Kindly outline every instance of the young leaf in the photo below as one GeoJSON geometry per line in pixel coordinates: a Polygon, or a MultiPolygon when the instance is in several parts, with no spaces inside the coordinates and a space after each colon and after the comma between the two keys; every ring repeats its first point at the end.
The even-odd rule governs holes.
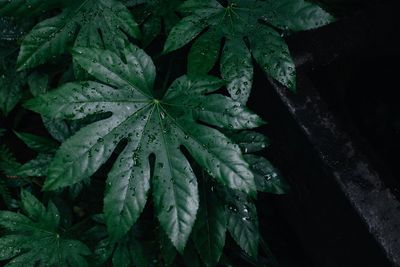
{"type": "Polygon", "coordinates": [[[200,183],[200,206],[195,225],[193,229],[192,238],[197,250],[205,265],[206,266],[216,266],[222,253],[225,243],[225,236],[227,224],[227,215],[224,206],[218,198],[215,193],[211,191],[211,187],[204,178],[200,183]]]}
{"type": "Polygon", "coordinates": [[[123,48],[125,40],[130,36],[135,38],[139,38],[139,29],[130,12],[123,4],[116,0],[80,0],[72,6],[64,9],[62,13],[56,16],[45,20],[36,25],[27,36],[23,40],[18,58],[17,65],[19,70],[31,68],[41,64],[53,57],[61,54],[67,51],[68,48],[73,42],[75,47],[82,46],[100,48],[105,48],[117,52],[123,48]]]}
{"type": "Polygon", "coordinates": [[[197,123],[201,121],[209,125],[234,129],[254,128],[263,124],[261,119],[239,103],[221,95],[211,94],[224,84],[214,77],[189,78],[185,76],[178,79],[172,84],[163,98],[159,100],[152,96],[155,73],[155,69],[151,60],[143,51],[132,45],[128,45],[123,51],[124,58],[120,58],[118,54],[105,50],[81,48],[74,50],[74,59],[90,74],[102,82],[91,81],[68,83],[55,90],[27,102],[26,107],[47,116],[62,119],[79,119],[91,114],[102,113],[110,113],[107,118],[93,123],[83,128],[61,145],[50,167],[44,189],[53,190],[77,183],[90,176],[110,157],[112,152],[121,141],[125,140],[127,144],[116,160],[108,176],[104,208],[109,233],[114,241],[126,233],[138,218],[145,205],[150,185],[150,170],[149,155],[155,155],[155,163],[151,183],[155,209],[161,225],[178,251],[182,252],[194,224],[198,207],[197,181],[192,169],[180,148],[184,147],[198,163],[223,185],[248,193],[255,193],[254,178],[237,145],[232,144],[228,138],[213,128],[197,123]]]}
{"type": "Polygon", "coordinates": [[[26,191],[22,191],[21,194],[22,207],[26,216],[20,213],[16,213],[8,211],[0,211],[0,227],[6,231],[6,234],[0,238],[0,260],[11,260],[4,266],[35,266],[39,264],[50,266],[71,266],[83,267],[88,265],[84,257],[91,253],[87,246],[79,241],[63,237],[58,230],[60,217],[57,209],[51,201],[46,209],[36,198],[26,191]]]}
{"type": "MultiPolygon", "coordinates": [[[[164,47],[164,52],[169,52],[178,49],[190,42],[204,29],[208,28],[208,31],[221,32],[226,40],[221,59],[221,71],[223,78],[228,81],[228,88],[233,98],[243,103],[247,101],[251,88],[253,71],[250,56],[250,51],[266,73],[290,89],[295,90],[296,84],[294,64],[286,45],[278,30],[289,30],[293,31],[306,30],[325,25],[333,21],[333,17],[315,4],[298,0],[285,0],[281,1],[271,0],[262,1],[254,0],[239,0],[229,1],[227,6],[223,6],[215,0],[204,1],[196,0],[188,0],[181,5],[180,9],[186,16],[171,30],[164,47]],[[249,48],[244,43],[243,39],[250,39],[249,48]],[[266,23],[260,24],[261,19],[266,23]]],[[[208,49],[207,41],[196,45],[203,46],[204,51],[208,49]]],[[[198,46],[197,51],[202,49],[198,46]]]]}

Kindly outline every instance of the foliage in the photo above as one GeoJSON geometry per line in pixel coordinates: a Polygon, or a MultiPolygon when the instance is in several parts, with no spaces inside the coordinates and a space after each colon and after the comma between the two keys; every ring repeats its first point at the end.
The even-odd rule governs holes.
{"type": "Polygon", "coordinates": [[[51,266],[88,266],[83,257],[85,255],[89,255],[90,251],[88,247],[79,241],[62,236],[59,231],[60,215],[55,205],[50,201],[47,209],[34,197],[26,191],[21,191],[21,207],[26,215],[8,211],[0,211],[0,226],[5,229],[7,234],[0,238],[0,260],[13,259],[5,266],[36,266],[36,264],[51,266]]]}
{"type": "Polygon", "coordinates": [[[227,87],[233,99],[245,103],[249,97],[253,77],[252,56],[267,74],[289,88],[294,90],[296,86],[295,66],[281,33],[288,30],[293,31],[309,30],[326,24],[332,21],[333,17],[316,5],[302,0],[268,0],[264,1],[254,0],[237,0],[231,1],[225,6],[214,0],[189,0],[180,6],[180,10],[186,15],[172,30],[164,46],[164,52],[169,52],[178,49],[192,40],[201,33],[206,30],[194,43],[189,53],[188,60],[188,73],[206,73],[213,67],[217,60],[222,39],[224,38],[223,52],[221,56],[220,69],[222,77],[228,81],[227,87]]]}
{"type": "Polygon", "coordinates": [[[266,123],[246,106],[252,88],[254,59],[268,75],[294,90],[296,82],[295,67],[284,38],[293,32],[313,29],[333,21],[333,17],[316,4],[299,0],[234,1],[166,0],[23,0],[0,0],[0,26],[8,29],[0,33],[0,206],[0,261],[7,266],[201,266],[231,265],[229,251],[238,249],[230,240],[238,245],[244,258],[256,262],[263,252],[259,251],[259,243],[263,241],[259,228],[256,200],[258,192],[285,194],[290,188],[278,170],[261,153],[270,143],[266,136],[253,130],[266,123]],[[187,57],[187,71],[180,69],[187,57]],[[182,48],[192,42],[188,53],[182,48]]]}

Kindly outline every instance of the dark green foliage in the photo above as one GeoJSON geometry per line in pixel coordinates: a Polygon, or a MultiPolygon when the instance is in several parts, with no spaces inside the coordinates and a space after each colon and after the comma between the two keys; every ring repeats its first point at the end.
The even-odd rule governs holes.
{"type": "Polygon", "coordinates": [[[294,91],[296,82],[294,64],[283,38],[292,32],[312,29],[331,22],[333,17],[315,4],[299,0],[230,0],[226,6],[215,0],[78,0],[0,0],[0,26],[8,29],[0,32],[0,160],[0,225],[0,259],[2,266],[139,266],[204,266],[231,265],[229,250],[241,250],[242,255],[253,262],[265,251],[259,251],[260,232],[256,206],[257,192],[284,194],[290,189],[277,169],[260,154],[270,143],[267,137],[252,130],[266,123],[246,106],[253,80],[253,59],[270,75],[294,91]],[[188,54],[176,50],[193,41],[188,54]],[[187,74],[179,68],[187,61],[187,74]],[[238,246],[226,241],[234,239],[238,246]]]}
{"type": "Polygon", "coordinates": [[[155,70],[150,58],[141,50],[129,44],[124,50],[124,58],[119,58],[117,54],[105,50],[85,49],[77,49],[73,57],[86,71],[104,83],[90,82],[69,83],[51,92],[29,101],[25,106],[44,115],[60,119],[78,119],[91,113],[112,112],[112,116],[83,128],[74,136],[63,143],[50,167],[44,189],[51,190],[72,185],[89,177],[107,160],[120,141],[126,139],[128,143],[116,161],[108,177],[104,208],[108,229],[113,239],[119,239],[131,228],[144,208],[151,182],[155,207],[162,226],[178,250],[182,252],[195,220],[199,201],[196,178],[191,168],[179,148],[183,146],[187,149],[195,160],[223,185],[246,192],[255,192],[254,179],[237,146],[231,144],[230,140],[215,130],[196,123],[196,119],[215,126],[237,129],[243,129],[257,127],[263,123],[260,118],[229,98],[215,94],[204,95],[219,89],[222,84],[219,80],[211,77],[190,78],[183,76],[175,81],[162,99],[158,100],[152,96],[155,70]],[[154,175],[150,178],[150,166],[148,158],[153,152],[156,157],[154,175]],[[112,59],[113,65],[108,63],[107,59],[112,59]],[[118,87],[118,91],[109,86],[118,87]]]}
{"type": "Polygon", "coordinates": [[[180,10],[185,16],[172,30],[164,46],[164,52],[169,52],[180,48],[191,41],[202,32],[207,31],[197,38],[190,51],[188,59],[188,72],[207,73],[214,65],[218,57],[221,42],[224,38],[224,45],[221,57],[220,68],[222,77],[228,82],[227,88],[233,99],[246,103],[250,93],[253,78],[252,55],[256,61],[266,73],[290,89],[295,90],[296,84],[295,66],[281,33],[285,31],[297,31],[313,29],[329,23],[333,21],[333,17],[317,5],[301,0],[268,0],[264,1],[254,0],[240,0],[228,1],[228,6],[223,6],[215,0],[188,0],[181,5],[180,10]]]}
{"type": "Polygon", "coordinates": [[[57,267],[60,266],[87,266],[84,256],[91,253],[87,246],[77,240],[71,239],[62,235],[59,230],[60,215],[55,205],[51,201],[46,209],[36,198],[26,191],[21,191],[21,204],[24,214],[7,211],[0,211],[0,227],[6,231],[6,234],[0,238],[0,260],[12,259],[6,266],[36,266],[37,264],[57,267]]]}
{"type": "Polygon", "coordinates": [[[144,0],[142,1],[136,1],[137,6],[134,11],[137,16],[138,21],[141,23],[142,31],[142,42],[144,46],[149,45],[155,38],[161,34],[166,35],[170,32],[171,28],[178,22],[180,18],[178,17],[177,12],[178,7],[183,3],[183,0],[144,0]]]}
{"type": "MultiPolygon", "coordinates": [[[[116,52],[123,48],[124,40],[128,40],[128,36],[138,38],[140,33],[137,25],[129,11],[123,4],[116,0],[82,0],[78,1],[74,1],[58,15],[45,20],[36,25],[25,37],[22,43],[20,52],[18,57],[17,64],[19,70],[31,68],[44,63],[48,60],[55,56],[65,53],[70,46],[81,47],[106,48],[116,52]]],[[[25,5],[30,5],[26,2],[25,5]]]]}

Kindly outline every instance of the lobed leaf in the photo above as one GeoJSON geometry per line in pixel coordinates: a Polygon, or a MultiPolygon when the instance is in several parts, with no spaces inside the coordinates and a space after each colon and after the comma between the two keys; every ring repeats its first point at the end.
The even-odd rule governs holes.
{"type": "Polygon", "coordinates": [[[257,211],[255,205],[250,201],[241,192],[235,191],[230,191],[230,203],[228,207],[228,222],[227,226],[230,233],[233,238],[240,247],[249,255],[256,258],[258,254],[259,233],[258,224],[257,211]]]}
{"type": "Polygon", "coordinates": [[[53,153],[57,150],[58,144],[52,140],[47,138],[35,135],[28,133],[18,132],[14,132],[17,136],[20,139],[30,148],[35,151],[41,153],[53,153]]]}
{"type": "Polygon", "coordinates": [[[140,34],[138,26],[128,9],[121,3],[116,0],[80,0],[75,4],[63,10],[61,14],[43,21],[36,25],[24,39],[22,43],[20,52],[18,57],[17,66],[19,70],[31,68],[39,65],[58,55],[65,53],[72,44],[75,47],[83,46],[97,48],[105,48],[117,52],[124,47],[124,42],[128,40],[128,36],[136,38],[139,38],[140,34]]]}
{"type": "Polygon", "coordinates": [[[220,5],[216,0],[201,1],[195,0],[188,0],[181,5],[180,10],[185,16],[171,31],[164,46],[165,53],[181,48],[200,35],[193,45],[189,54],[189,72],[193,72],[193,69],[203,72],[210,70],[215,62],[215,58],[219,53],[215,50],[219,40],[213,40],[214,44],[208,41],[213,32],[220,33],[219,39],[224,36],[225,40],[220,65],[221,76],[228,82],[228,90],[232,98],[242,103],[246,102],[249,96],[252,84],[253,69],[251,55],[267,74],[289,88],[294,91],[296,87],[295,67],[287,46],[281,36],[282,31],[296,31],[313,29],[327,24],[333,21],[333,17],[316,4],[299,0],[285,0],[281,1],[269,0],[265,1],[251,0],[237,0],[231,1],[225,6],[220,5]],[[204,66],[198,63],[201,59],[205,60],[204,66]],[[249,40],[247,48],[245,40],[249,40]]]}
{"type": "Polygon", "coordinates": [[[21,214],[8,211],[0,211],[0,227],[6,229],[6,234],[0,238],[0,260],[10,260],[5,266],[35,266],[39,264],[44,264],[48,266],[88,266],[84,257],[91,253],[87,246],[79,241],[62,237],[58,231],[60,217],[57,208],[50,202],[47,209],[32,195],[26,191],[21,191],[21,197],[22,207],[24,211],[28,216],[21,214]]]}
{"type": "Polygon", "coordinates": [[[197,216],[196,222],[193,229],[192,237],[197,250],[205,265],[206,266],[216,266],[222,254],[225,243],[225,236],[227,224],[227,216],[224,205],[218,198],[215,193],[211,191],[211,187],[203,176],[203,180],[201,181],[200,194],[200,204],[199,213],[197,216]]]}
{"type": "Polygon", "coordinates": [[[197,123],[201,121],[209,125],[237,129],[253,128],[263,124],[262,120],[246,108],[226,97],[211,93],[223,85],[220,80],[210,77],[181,77],[174,82],[161,100],[152,97],[155,69],[151,60],[143,51],[132,45],[128,45],[123,51],[123,59],[114,52],[96,49],[80,48],[74,52],[74,60],[90,74],[102,82],[89,81],[68,83],[48,93],[27,102],[25,106],[44,115],[59,119],[81,119],[88,115],[106,113],[108,117],[84,127],[62,144],[49,168],[48,177],[44,186],[44,190],[53,190],[75,184],[89,177],[107,161],[119,143],[127,142],[108,175],[106,193],[104,201],[104,209],[108,230],[113,241],[123,236],[137,220],[145,205],[150,186],[158,219],[177,250],[182,253],[196,218],[199,200],[196,178],[182,148],[186,149],[196,161],[220,183],[231,188],[254,194],[256,188],[253,175],[242,155],[239,147],[218,131],[210,127],[197,123]],[[149,155],[155,155],[154,167],[151,171],[149,155]]]}

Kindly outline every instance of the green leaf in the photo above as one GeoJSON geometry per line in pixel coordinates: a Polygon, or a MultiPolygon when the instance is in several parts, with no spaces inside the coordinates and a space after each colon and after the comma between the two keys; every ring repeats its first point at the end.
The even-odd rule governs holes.
{"type": "Polygon", "coordinates": [[[225,236],[227,224],[227,215],[224,206],[212,190],[210,185],[204,179],[200,184],[200,206],[196,221],[193,230],[192,237],[197,250],[205,265],[208,266],[216,266],[222,253],[225,243],[225,236]]]}
{"type": "Polygon", "coordinates": [[[0,76],[0,113],[2,113],[6,116],[11,112],[18,103],[22,96],[22,92],[21,88],[22,82],[21,77],[22,79],[23,75],[17,74],[13,65],[6,64],[0,61],[0,72],[2,73],[0,76]]]}
{"type": "Polygon", "coordinates": [[[291,56],[288,48],[283,38],[274,29],[267,27],[260,27],[258,34],[249,37],[253,55],[255,59],[262,69],[272,77],[295,92],[296,86],[296,79],[295,64],[291,56]]]}
{"type": "Polygon", "coordinates": [[[47,90],[47,86],[49,82],[49,78],[48,75],[37,72],[35,72],[28,76],[28,83],[30,91],[33,96],[37,96],[46,92],[47,90]]]}
{"type": "Polygon", "coordinates": [[[13,155],[7,147],[3,145],[0,145],[0,172],[2,172],[6,175],[13,176],[20,166],[20,163],[18,163],[13,155]]]}
{"type": "Polygon", "coordinates": [[[302,0],[282,0],[278,1],[272,0],[267,0],[270,7],[262,18],[265,21],[280,29],[285,30],[289,29],[293,31],[301,31],[313,29],[329,24],[335,20],[333,16],[328,13],[316,4],[314,3],[302,0]]]}
{"type": "Polygon", "coordinates": [[[42,116],[42,120],[45,127],[51,136],[56,140],[60,142],[64,142],[67,138],[71,136],[71,132],[69,127],[65,121],[57,119],[52,119],[45,116],[42,116]]]}
{"type": "Polygon", "coordinates": [[[27,216],[21,214],[8,211],[0,211],[0,227],[6,231],[6,235],[3,235],[0,239],[0,260],[11,260],[4,266],[35,266],[40,263],[49,266],[74,266],[83,267],[88,265],[84,257],[91,253],[87,246],[79,241],[62,236],[58,230],[59,224],[59,216],[57,208],[50,202],[47,209],[36,198],[26,191],[22,191],[21,194],[22,207],[27,216]]]}
{"type": "Polygon", "coordinates": [[[192,40],[208,25],[202,22],[202,18],[196,15],[192,15],[184,18],[176,25],[172,29],[168,37],[164,46],[164,53],[166,53],[179,49],[192,40]]]}
{"type": "Polygon", "coordinates": [[[144,22],[142,26],[142,41],[145,47],[146,46],[147,46],[160,34],[162,26],[162,22],[160,18],[155,16],[152,16],[144,22]]]}
{"type": "Polygon", "coordinates": [[[22,70],[34,67],[42,64],[53,57],[62,54],[67,51],[68,45],[72,43],[77,26],[73,23],[67,23],[70,17],[67,11],[65,11],[55,17],[44,20],[38,24],[24,37],[17,60],[17,66],[18,70],[22,70]]]}
{"type": "Polygon", "coordinates": [[[114,267],[129,266],[146,267],[150,266],[150,255],[148,254],[156,253],[153,247],[149,247],[146,243],[138,240],[134,230],[129,231],[128,234],[123,237],[115,243],[110,242],[105,228],[101,225],[96,225],[87,232],[87,239],[93,241],[97,241],[94,252],[95,262],[96,266],[102,266],[111,258],[114,267]],[[104,239],[98,240],[99,237],[104,239]]]}
{"type": "Polygon", "coordinates": [[[103,266],[106,261],[112,256],[114,248],[111,244],[110,246],[110,242],[108,239],[105,239],[98,241],[95,248],[93,253],[94,255],[95,260],[95,264],[98,266],[103,266]]]}
{"type": "Polygon", "coordinates": [[[185,249],[183,256],[184,261],[187,267],[188,266],[195,267],[199,267],[203,266],[202,262],[199,256],[193,243],[194,242],[188,242],[188,243],[185,249]]]}
{"type": "Polygon", "coordinates": [[[264,135],[263,134],[252,131],[242,131],[238,132],[228,133],[227,136],[235,143],[239,145],[242,150],[243,153],[252,153],[260,151],[268,147],[270,143],[268,138],[264,135]]]}
{"type": "Polygon", "coordinates": [[[221,73],[222,78],[228,81],[227,89],[234,100],[238,101],[245,104],[249,98],[252,85],[253,77],[253,70],[251,53],[242,39],[227,39],[222,54],[220,65],[221,73]]]}
{"type": "Polygon", "coordinates": [[[0,0],[0,16],[12,16],[16,17],[33,16],[39,15],[47,10],[49,10],[61,4],[64,1],[58,0],[28,0],[30,1],[24,0],[0,0]]]}
{"type": "Polygon", "coordinates": [[[17,169],[15,173],[16,176],[22,176],[35,177],[46,176],[47,174],[48,168],[53,158],[53,156],[52,155],[44,154],[39,154],[36,158],[24,164],[17,169]]]}
{"type": "Polygon", "coordinates": [[[228,229],[231,235],[238,245],[249,255],[256,258],[258,253],[259,234],[258,225],[257,211],[255,205],[241,192],[237,191],[229,190],[228,219],[228,229]]]}
{"type": "Polygon", "coordinates": [[[45,20],[36,25],[28,35],[24,38],[18,58],[17,66],[19,70],[31,68],[41,64],[58,55],[65,53],[70,45],[110,49],[117,52],[124,47],[124,42],[128,40],[128,36],[139,38],[139,28],[128,9],[121,2],[114,0],[82,0],[75,4],[65,9],[62,13],[56,16],[45,20]]]}
{"type": "Polygon", "coordinates": [[[187,68],[189,74],[193,75],[200,74],[207,74],[212,68],[215,64],[218,58],[221,41],[221,35],[214,31],[208,31],[208,32],[200,36],[194,43],[190,50],[188,57],[188,64],[187,68]]]}
{"type": "Polygon", "coordinates": [[[280,173],[270,162],[262,157],[253,155],[245,155],[245,159],[250,165],[254,175],[258,191],[266,192],[274,194],[286,194],[289,190],[289,186],[280,173]]]}
{"type": "Polygon", "coordinates": [[[185,148],[197,162],[221,184],[231,188],[254,194],[256,189],[253,176],[244,160],[239,147],[217,130],[199,123],[201,121],[208,125],[236,129],[254,128],[264,123],[260,118],[238,103],[226,97],[211,93],[219,89],[223,83],[218,79],[211,77],[181,77],[172,84],[162,99],[157,99],[152,96],[155,70],[150,58],[141,50],[130,44],[123,50],[124,58],[110,51],[84,48],[76,49],[73,58],[90,74],[101,82],[88,81],[68,83],[55,90],[27,102],[25,106],[44,115],[60,119],[81,119],[91,114],[108,113],[108,117],[84,127],[60,146],[50,167],[44,189],[53,190],[75,184],[91,176],[101,165],[107,161],[119,143],[125,141],[126,145],[116,160],[108,176],[104,208],[108,229],[112,239],[119,239],[136,221],[144,207],[151,184],[155,210],[161,225],[178,251],[182,253],[194,223],[198,207],[197,180],[188,161],[181,149],[185,148]],[[154,167],[151,173],[149,155],[155,155],[154,167]]]}
{"type": "Polygon", "coordinates": [[[142,39],[142,43],[146,46],[150,44],[158,35],[163,34],[168,34],[171,28],[179,21],[179,17],[177,15],[177,10],[180,5],[183,1],[181,0],[147,0],[145,4],[135,8],[135,16],[141,23],[143,36],[142,39]]]}
{"type": "MultiPolygon", "coordinates": [[[[295,90],[295,68],[287,47],[280,35],[282,30],[290,31],[306,30],[322,26],[333,21],[333,17],[322,9],[318,5],[300,0],[285,0],[281,1],[273,0],[260,1],[256,0],[237,0],[231,1],[225,6],[220,5],[216,0],[201,1],[197,0],[188,0],[181,5],[180,10],[186,16],[171,30],[164,47],[164,53],[169,52],[182,47],[190,42],[204,30],[204,35],[214,32],[220,32],[226,41],[223,50],[220,67],[222,77],[228,81],[228,89],[233,99],[245,103],[249,96],[252,84],[253,69],[251,63],[251,56],[249,49],[256,60],[266,73],[290,89],[295,90]],[[247,48],[244,41],[250,39],[249,48],[247,48]]],[[[209,42],[199,42],[194,42],[194,50],[199,51],[206,51],[211,48],[209,42]]],[[[206,62],[205,67],[212,63],[206,62]]],[[[201,35],[198,40],[203,40],[201,35]]]]}
{"type": "Polygon", "coordinates": [[[11,193],[8,187],[7,181],[1,177],[0,178],[0,195],[3,200],[4,204],[8,207],[10,206],[12,200],[11,193]]]}
{"type": "Polygon", "coordinates": [[[58,146],[58,144],[52,140],[47,138],[35,135],[28,133],[18,132],[14,131],[14,132],[17,136],[19,138],[30,148],[35,151],[41,153],[46,153],[50,154],[55,152],[58,146]]]}
{"type": "Polygon", "coordinates": [[[166,266],[170,266],[173,262],[176,257],[177,253],[177,252],[170,239],[169,238],[161,228],[158,232],[159,232],[160,248],[161,253],[164,260],[164,262],[166,266]]]}
{"type": "Polygon", "coordinates": [[[116,266],[127,267],[131,266],[131,264],[129,252],[128,247],[125,245],[119,245],[115,248],[113,259],[112,257],[113,266],[118,267],[116,266]]]}

